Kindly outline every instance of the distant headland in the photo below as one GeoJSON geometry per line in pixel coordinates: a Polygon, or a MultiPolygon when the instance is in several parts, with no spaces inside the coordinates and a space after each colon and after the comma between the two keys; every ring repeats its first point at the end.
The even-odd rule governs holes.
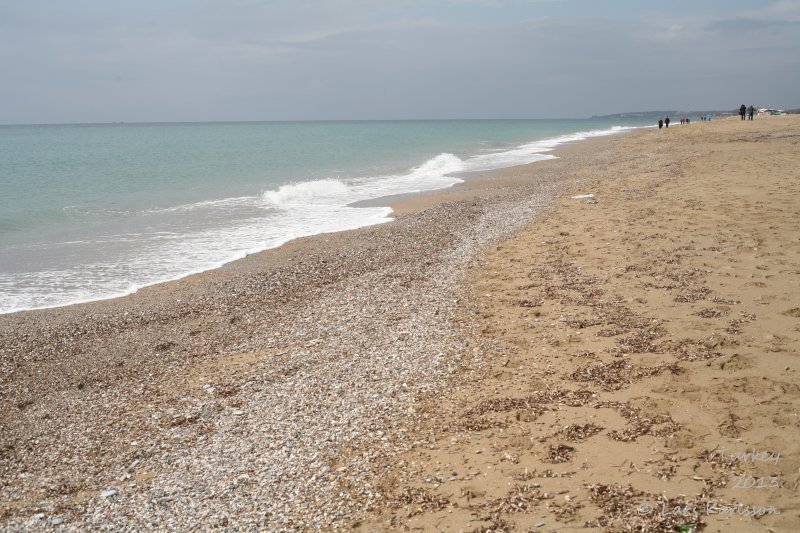
{"type": "MultiPolygon", "coordinates": [[[[738,108],[727,110],[705,110],[683,111],[678,110],[660,111],[648,111],[628,112],[605,115],[595,115],[590,118],[594,119],[656,119],[667,117],[689,117],[706,116],[710,115],[715,116],[734,116],[738,114],[738,108]]],[[[758,107],[759,114],[796,114],[800,113],[800,109],[776,109],[764,108],[758,107]]]]}
{"type": "Polygon", "coordinates": [[[711,115],[716,116],[727,116],[734,115],[738,112],[732,109],[730,110],[707,110],[685,111],[674,110],[664,111],[650,111],[628,112],[598,116],[597,115],[590,117],[593,119],[655,119],[667,117],[677,117],[688,116],[690,117],[711,115]]]}

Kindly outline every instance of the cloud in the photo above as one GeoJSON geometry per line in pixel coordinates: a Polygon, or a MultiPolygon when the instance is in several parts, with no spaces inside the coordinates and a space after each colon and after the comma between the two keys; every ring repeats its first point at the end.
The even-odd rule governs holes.
{"type": "Polygon", "coordinates": [[[735,33],[750,32],[768,29],[786,29],[792,31],[800,30],[800,21],[782,20],[764,20],[740,18],[715,21],[707,26],[709,30],[727,33],[735,33]]]}
{"type": "Polygon", "coordinates": [[[772,3],[768,9],[719,14],[721,10],[681,14],[632,12],[629,17],[560,15],[537,6],[568,8],[567,2],[498,2],[496,6],[414,0],[312,0],[298,1],[212,0],[203,4],[178,0],[164,5],[100,3],[87,14],[72,3],[54,4],[52,10],[42,9],[42,2],[16,3],[0,22],[0,68],[5,73],[0,98],[9,104],[0,110],[0,122],[314,119],[433,118],[578,116],[657,108],[717,107],[751,92],[764,102],[788,106],[800,81],[800,39],[790,2],[772,3]],[[742,64],[748,65],[748,76],[742,76],[742,64]]]}

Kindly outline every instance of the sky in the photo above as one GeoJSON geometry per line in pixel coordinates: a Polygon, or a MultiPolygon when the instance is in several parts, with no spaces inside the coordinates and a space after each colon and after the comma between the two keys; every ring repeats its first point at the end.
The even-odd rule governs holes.
{"type": "Polygon", "coordinates": [[[800,0],[135,0],[0,0],[0,124],[125,122],[505,118],[575,118],[631,111],[733,109],[742,104],[778,108],[800,107],[800,0]]]}

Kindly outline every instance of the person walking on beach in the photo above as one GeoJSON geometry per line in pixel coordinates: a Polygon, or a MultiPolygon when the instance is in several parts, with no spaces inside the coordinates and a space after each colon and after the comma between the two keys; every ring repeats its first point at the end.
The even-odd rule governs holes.
{"type": "Polygon", "coordinates": [[[753,105],[750,105],[748,109],[749,116],[749,120],[753,121],[754,112],[755,110],[753,105]]]}
{"type": "Polygon", "coordinates": [[[745,116],[747,108],[746,107],[744,104],[742,104],[739,109],[739,114],[741,118],[741,120],[745,120],[745,116]]]}
{"type": "Polygon", "coordinates": [[[659,119],[658,124],[658,128],[661,129],[662,129],[664,123],[662,119],[659,119]]]}
{"type": "Polygon", "coordinates": [[[665,127],[668,128],[669,126],[670,121],[669,117],[666,117],[664,121],[665,127]]]}

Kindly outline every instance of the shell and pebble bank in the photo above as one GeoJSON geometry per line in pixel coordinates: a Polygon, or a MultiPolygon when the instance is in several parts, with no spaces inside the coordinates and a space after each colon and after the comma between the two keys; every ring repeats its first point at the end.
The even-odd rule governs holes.
{"type": "Polygon", "coordinates": [[[602,164],[606,151],[572,151],[569,158],[515,171],[527,181],[510,186],[490,183],[485,194],[403,215],[390,223],[350,232],[312,237],[228,265],[218,270],[144,290],[117,300],[0,316],[0,528],[7,530],[99,530],[220,528],[286,530],[350,528],[386,497],[378,488],[380,478],[398,453],[427,444],[410,436],[428,414],[414,409],[419,399],[439,396],[479,372],[493,348],[474,333],[464,278],[484,249],[536,219],[574,182],[571,167],[602,164]]]}

